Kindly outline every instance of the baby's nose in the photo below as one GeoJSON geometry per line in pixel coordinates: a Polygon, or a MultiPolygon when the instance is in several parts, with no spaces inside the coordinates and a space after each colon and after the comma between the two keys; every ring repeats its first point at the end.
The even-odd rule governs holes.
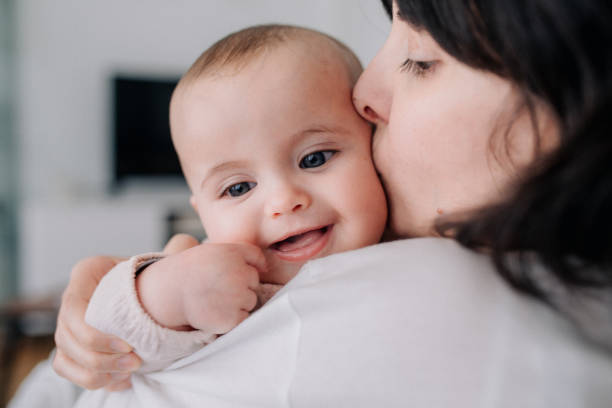
{"type": "Polygon", "coordinates": [[[285,187],[272,193],[269,198],[266,204],[266,215],[276,219],[281,216],[290,214],[307,209],[311,205],[312,201],[310,195],[302,189],[294,187],[285,187]]]}

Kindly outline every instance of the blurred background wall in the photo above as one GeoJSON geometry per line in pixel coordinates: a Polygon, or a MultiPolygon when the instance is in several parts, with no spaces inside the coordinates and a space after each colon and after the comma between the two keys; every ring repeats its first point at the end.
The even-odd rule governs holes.
{"type": "Polygon", "coordinates": [[[197,229],[198,225],[188,207],[188,192],[183,182],[160,179],[134,180],[116,186],[113,180],[112,97],[111,78],[118,73],[139,77],[179,77],[204,49],[226,34],[249,25],[274,22],[295,24],[315,28],[335,36],[353,49],[365,65],[375,54],[388,32],[389,23],[378,0],[116,0],[94,1],[72,0],[0,0],[1,49],[0,82],[2,89],[0,128],[2,132],[0,164],[0,223],[2,230],[0,253],[0,296],[5,298],[15,294],[32,297],[59,291],[66,284],[72,264],[85,256],[107,253],[125,255],[160,249],[171,232],[197,229]]]}
{"type": "Polygon", "coordinates": [[[14,131],[14,122],[15,104],[14,81],[15,45],[14,6],[12,2],[7,0],[1,0],[0,5],[0,301],[9,297],[16,291],[17,250],[16,211],[17,192],[16,161],[16,143],[14,131]]]}

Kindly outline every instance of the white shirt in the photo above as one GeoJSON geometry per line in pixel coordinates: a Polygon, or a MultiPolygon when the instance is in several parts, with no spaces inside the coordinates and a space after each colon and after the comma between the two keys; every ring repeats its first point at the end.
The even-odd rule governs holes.
{"type": "MultiPolygon", "coordinates": [[[[544,304],[516,292],[499,276],[488,257],[465,250],[451,240],[427,238],[386,243],[309,262],[292,281],[264,306],[232,331],[196,352],[159,371],[134,374],[132,389],[118,393],[108,393],[103,390],[84,392],[77,407],[383,407],[526,407],[612,407],[612,355],[584,339],[567,320],[544,304]]],[[[187,350],[200,340],[192,333],[192,339],[178,342],[187,350]]]]}

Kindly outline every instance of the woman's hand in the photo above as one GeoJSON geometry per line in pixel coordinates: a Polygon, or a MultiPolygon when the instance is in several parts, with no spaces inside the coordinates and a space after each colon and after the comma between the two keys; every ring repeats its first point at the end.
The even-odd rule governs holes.
{"type": "MultiPolygon", "coordinates": [[[[59,375],[84,388],[91,389],[105,388],[110,391],[122,390],[131,387],[130,374],[140,366],[140,359],[131,350],[129,345],[117,337],[105,334],[85,324],[84,316],[90,299],[101,279],[118,263],[125,259],[116,257],[98,256],[85,259],[76,264],[72,271],[69,284],[63,294],[55,333],[56,353],[53,362],[53,368],[59,375]]],[[[182,233],[173,237],[163,251],[171,255],[200,244],[192,237],[182,233]]]]}

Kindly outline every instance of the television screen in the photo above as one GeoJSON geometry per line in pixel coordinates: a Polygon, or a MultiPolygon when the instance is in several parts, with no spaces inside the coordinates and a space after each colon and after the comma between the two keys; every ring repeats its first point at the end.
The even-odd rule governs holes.
{"type": "Polygon", "coordinates": [[[164,177],[181,177],[181,171],[177,156],[171,142],[169,126],[169,103],[172,91],[178,82],[178,78],[167,79],[136,77],[115,76],[112,81],[114,93],[113,101],[114,107],[114,178],[115,184],[127,179],[148,179],[164,177]]]}

